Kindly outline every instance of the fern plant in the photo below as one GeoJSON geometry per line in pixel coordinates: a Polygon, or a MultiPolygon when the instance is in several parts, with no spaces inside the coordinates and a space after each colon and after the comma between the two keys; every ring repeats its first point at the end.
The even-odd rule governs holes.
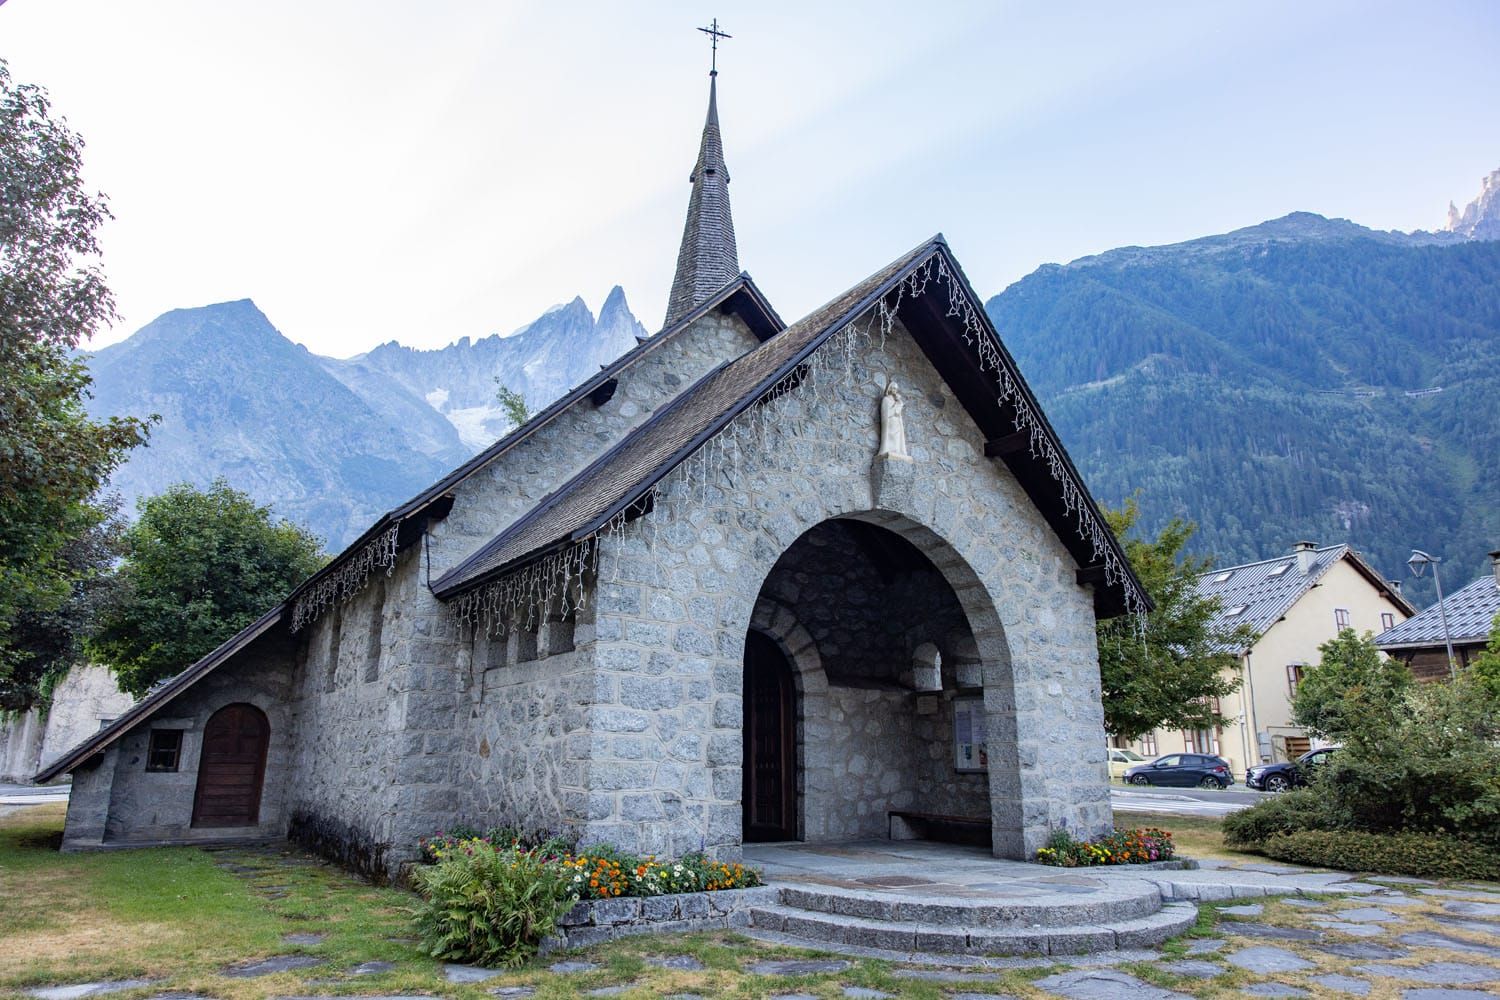
{"type": "Polygon", "coordinates": [[[518,966],[536,953],[542,940],[553,932],[559,919],[576,898],[570,881],[559,869],[531,853],[510,847],[498,847],[473,839],[454,850],[445,852],[435,864],[418,867],[412,875],[424,900],[413,912],[422,948],[434,958],[493,966],[518,966]]]}

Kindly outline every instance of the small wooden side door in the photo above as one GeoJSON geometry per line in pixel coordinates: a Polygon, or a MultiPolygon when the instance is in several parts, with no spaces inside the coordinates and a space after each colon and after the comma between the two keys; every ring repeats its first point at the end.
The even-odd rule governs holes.
{"type": "Polygon", "coordinates": [[[742,838],[747,842],[795,840],[797,835],[795,756],[795,690],[791,666],[776,643],[754,630],[746,638],[743,697],[744,715],[743,815],[742,838]]]}
{"type": "Polygon", "coordinates": [[[250,704],[232,704],[217,711],[205,726],[192,819],[193,827],[236,827],[257,825],[269,738],[269,724],[263,712],[250,704]]]}

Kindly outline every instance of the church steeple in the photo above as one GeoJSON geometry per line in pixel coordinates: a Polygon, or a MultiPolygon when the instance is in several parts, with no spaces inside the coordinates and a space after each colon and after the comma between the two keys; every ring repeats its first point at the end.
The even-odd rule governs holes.
{"type": "Polygon", "coordinates": [[[692,186],[686,221],[664,325],[668,328],[740,273],[728,192],[729,175],[725,165],[716,102],[716,67],[710,74],[709,105],[697,161],[690,179],[692,186]]]}

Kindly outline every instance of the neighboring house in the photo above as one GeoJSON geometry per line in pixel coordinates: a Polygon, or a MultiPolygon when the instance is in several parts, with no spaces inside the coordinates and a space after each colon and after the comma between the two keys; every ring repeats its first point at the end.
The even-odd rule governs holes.
{"type": "Polygon", "coordinates": [[[643,853],[740,856],[742,841],[886,838],[898,811],[988,821],[995,854],[1028,859],[1058,827],[1092,838],[1111,830],[1095,621],[1150,608],[1146,594],[943,239],[931,239],[787,328],[738,264],[713,89],[664,328],[415,498],[382,516],[361,539],[223,646],[152,692],[108,728],[42,771],[41,780],[73,774],[64,848],[286,837],[373,874],[389,875],[418,853],[418,838],[461,823],[553,830],[643,853]]]}
{"type": "Polygon", "coordinates": [[[1376,645],[1390,656],[1407,664],[1416,678],[1421,681],[1441,680],[1450,675],[1446,639],[1451,639],[1455,661],[1460,668],[1466,667],[1486,646],[1496,615],[1500,613],[1500,550],[1489,554],[1492,564],[1492,572],[1452,593],[1446,594],[1440,609],[1436,603],[1415,616],[1375,636],[1376,645]]]}
{"type": "Polygon", "coordinates": [[[1257,637],[1251,648],[1241,651],[1235,674],[1241,681],[1240,689],[1221,706],[1221,713],[1234,721],[1227,727],[1190,732],[1159,730],[1132,744],[1146,757],[1185,752],[1217,754],[1229,760],[1238,783],[1250,764],[1290,760],[1313,747],[1308,732],[1292,724],[1291,701],[1304,670],[1320,662],[1319,646],[1347,627],[1360,632],[1381,632],[1415,614],[1415,609],[1400,593],[1397,585],[1387,580],[1346,544],[1317,548],[1310,542],[1299,542],[1288,556],[1214,570],[1199,577],[1198,592],[1222,600],[1217,624],[1230,627],[1249,624],[1257,637]]]}

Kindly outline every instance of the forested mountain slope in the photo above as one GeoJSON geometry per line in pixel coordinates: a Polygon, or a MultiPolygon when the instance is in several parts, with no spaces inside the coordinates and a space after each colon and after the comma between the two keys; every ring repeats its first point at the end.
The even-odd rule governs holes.
{"type": "Polygon", "coordinates": [[[1120,249],[1062,266],[1046,265],[989,301],[988,310],[1097,497],[1113,505],[1138,489],[1151,528],[1177,513],[1200,523],[1197,548],[1225,563],[1270,557],[1297,540],[1348,541],[1371,556],[1382,572],[1397,576],[1413,546],[1446,558],[1455,586],[1484,571],[1485,553],[1500,543],[1500,242],[1466,241],[1450,234],[1393,234],[1301,213],[1233,233],[1166,247],[1120,249]]]}

